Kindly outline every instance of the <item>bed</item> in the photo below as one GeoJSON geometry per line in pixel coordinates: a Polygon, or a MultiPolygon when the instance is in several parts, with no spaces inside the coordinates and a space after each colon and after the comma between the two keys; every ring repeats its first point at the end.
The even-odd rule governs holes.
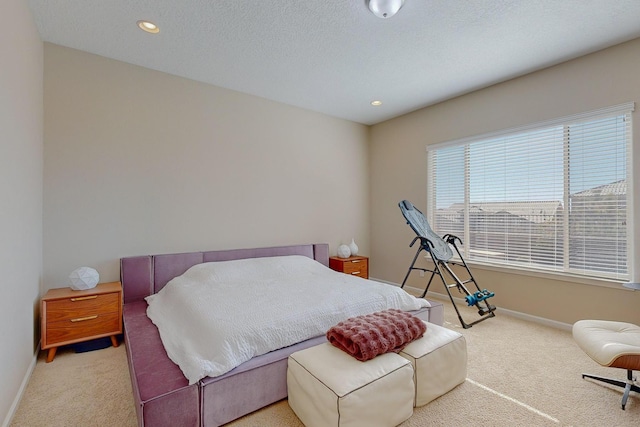
{"type": "MultiPolygon", "coordinates": [[[[139,426],[220,426],[263,407],[287,397],[286,379],[287,357],[293,352],[325,342],[326,338],[322,335],[252,358],[222,375],[203,378],[191,385],[180,368],[168,356],[163,345],[158,329],[147,315],[147,302],[145,298],[159,292],[172,280],[198,264],[213,262],[294,255],[310,258],[328,267],[329,256],[327,243],[263,248],[136,256],[121,258],[121,279],[124,295],[123,321],[125,342],[139,426]]],[[[441,325],[443,321],[443,308],[441,303],[430,301],[431,306],[413,312],[420,318],[441,325]]]]}

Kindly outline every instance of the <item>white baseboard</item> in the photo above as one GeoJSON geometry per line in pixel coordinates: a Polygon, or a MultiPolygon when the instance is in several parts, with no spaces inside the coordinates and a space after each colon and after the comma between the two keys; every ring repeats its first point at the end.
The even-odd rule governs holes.
{"type": "MultiPolygon", "coordinates": [[[[532,315],[498,307],[497,313],[503,313],[509,316],[555,328],[567,331],[572,331],[572,325],[565,323],[532,315]]],[[[431,298],[447,301],[449,301],[449,296],[445,294],[440,294],[429,290],[428,296],[431,298]]],[[[410,293],[416,295],[420,295],[425,291],[422,289],[406,286],[405,289],[410,293]]],[[[400,287],[400,284],[379,279],[371,278],[372,280],[400,287]]],[[[465,299],[453,297],[457,304],[459,303],[466,305],[465,299]]]]}
{"type": "Polygon", "coordinates": [[[2,424],[2,427],[8,427],[12,420],[18,407],[30,379],[37,362],[38,357],[40,350],[40,344],[38,344],[37,348],[30,364],[21,384],[17,394],[2,424]]]}

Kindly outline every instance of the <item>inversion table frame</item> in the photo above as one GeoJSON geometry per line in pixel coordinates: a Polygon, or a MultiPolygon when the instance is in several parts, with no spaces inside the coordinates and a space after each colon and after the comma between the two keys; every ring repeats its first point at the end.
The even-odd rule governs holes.
{"type": "Polygon", "coordinates": [[[419,240],[420,244],[402,283],[401,287],[403,288],[412,271],[416,270],[432,273],[421,297],[424,298],[428,291],[434,277],[438,275],[443,283],[463,328],[467,329],[479,322],[495,316],[496,307],[488,303],[486,299],[494,294],[488,295],[488,291],[480,289],[467,264],[455,242],[462,242],[457,236],[446,234],[442,239],[431,229],[425,216],[407,200],[403,200],[398,205],[408,223],[417,235],[410,244],[410,248],[419,240]],[[464,293],[473,302],[469,305],[475,305],[481,318],[471,323],[466,323],[463,319],[450,290],[453,286],[457,288],[459,292],[464,293]],[[414,267],[418,257],[422,251],[428,252],[433,262],[433,269],[414,267]],[[450,265],[457,265],[465,268],[469,278],[462,280],[455,274],[450,265]],[[461,262],[452,261],[453,253],[451,246],[455,249],[461,262]],[[478,291],[470,291],[465,285],[471,282],[478,291]],[[444,272],[455,282],[447,283],[444,272]],[[474,298],[474,294],[481,295],[482,299],[474,298]]]}

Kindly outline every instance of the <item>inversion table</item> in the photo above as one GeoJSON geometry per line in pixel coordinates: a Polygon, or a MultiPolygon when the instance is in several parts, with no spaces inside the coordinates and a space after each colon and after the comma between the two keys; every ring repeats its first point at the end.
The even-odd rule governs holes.
{"type": "Polygon", "coordinates": [[[467,329],[479,322],[495,316],[496,307],[488,303],[487,299],[495,295],[485,289],[480,289],[458,247],[455,241],[463,243],[458,237],[450,234],[445,234],[443,238],[439,237],[431,228],[425,216],[410,201],[404,200],[399,203],[400,209],[407,222],[417,235],[410,244],[410,248],[419,240],[420,245],[406,274],[401,286],[403,288],[413,269],[432,273],[421,297],[425,296],[428,291],[434,277],[438,275],[443,283],[463,328],[467,329]],[[455,287],[460,292],[465,294],[465,299],[468,305],[476,307],[481,318],[470,323],[464,321],[457,306],[450,289],[455,287]],[[433,263],[433,269],[414,267],[418,257],[422,251],[426,251],[430,256],[433,263]],[[461,280],[452,270],[451,265],[457,265],[462,267],[466,270],[468,278],[461,280]],[[452,246],[458,255],[460,262],[452,260],[453,255],[452,246]],[[475,287],[471,291],[465,286],[471,283],[475,287]],[[445,274],[454,281],[447,283],[445,274]]]}

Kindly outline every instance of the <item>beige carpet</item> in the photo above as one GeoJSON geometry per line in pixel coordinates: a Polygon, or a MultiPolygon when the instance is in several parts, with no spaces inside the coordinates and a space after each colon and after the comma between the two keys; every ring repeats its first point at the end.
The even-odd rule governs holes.
{"type": "MultiPolygon", "coordinates": [[[[620,410],[621,390],[582,379],[581,372],[587,372],[624,379],[626,374],[623,370],[600,367],[580,350],[567,332],[517,319],[500,313],[495,317],[466,330],[462,329],[451,305],[445,303],[445,326],[463,333],[467,341],[469,359],[467,381],[445,395],[423,407],[415,409],[414,414],[402,427],[479,425],[488,426],[640,426],[640,396],[632,392],[625,411],[620,410]]],[[[38,361],[11,426],[133,426],[137,425],[124,346],[79,354],[62,348],[52,363],[44,364],[44,352],[38,361]]],[[[231,423],[228,427],[258,427],[303,426],[284,400],[231,423]]],[[[467,322],[478,317],[476,312],[465,308],[462,313],[467,322]]]]}

